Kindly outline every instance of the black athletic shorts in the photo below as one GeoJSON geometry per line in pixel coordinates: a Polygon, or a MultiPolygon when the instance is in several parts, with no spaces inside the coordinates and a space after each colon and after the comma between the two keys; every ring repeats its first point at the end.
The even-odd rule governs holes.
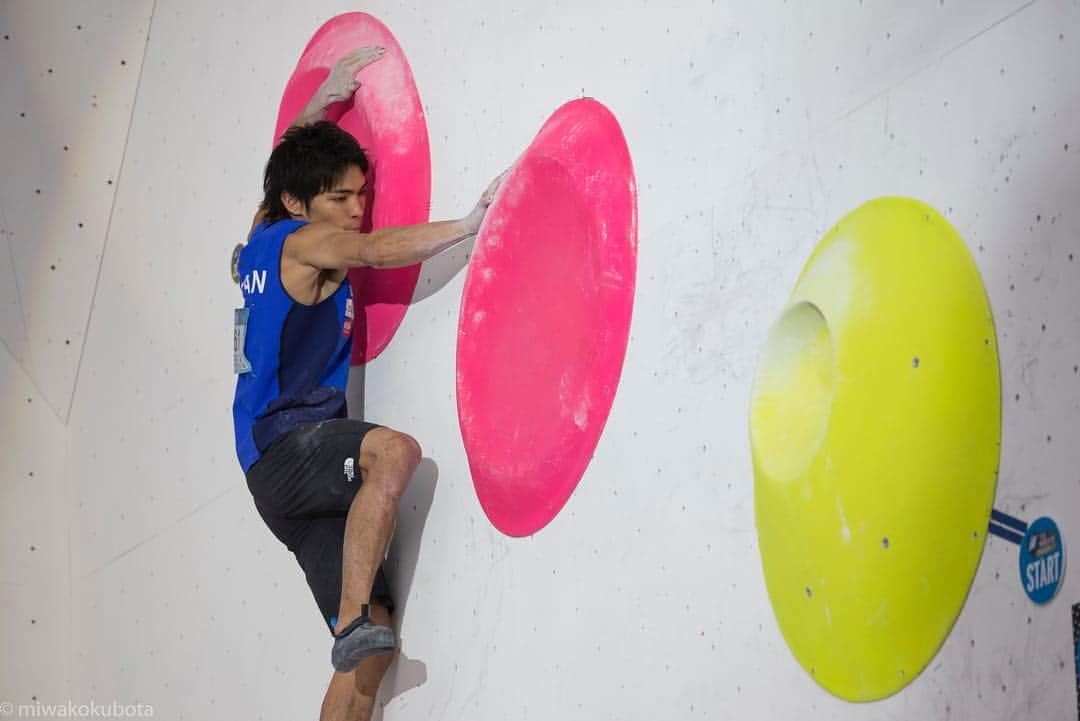
{"type": "MultiPolygon", "coordinates": [[[[248,471],[246,478],[258,512],[274,535],[294,554],[302,569],[319,608],[331,631],[336,624],[342,587],[343,542],[347,512],[362,481],[359,463],[361,441],[367,432],[380,426],[352,419],[335,419],[321,422],[303,424],[277,438],[248,471]]],[[[372,584],[371,602],[393,610],[394,605],[381,565],[372,584]]]]}

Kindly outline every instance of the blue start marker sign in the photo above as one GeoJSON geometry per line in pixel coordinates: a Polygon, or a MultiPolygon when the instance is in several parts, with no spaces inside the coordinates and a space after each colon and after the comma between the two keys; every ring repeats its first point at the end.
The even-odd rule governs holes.
{"type": "Polygon", "coordinates": [[[1028,597],[1036,604],[1045,604],[1052,600],[1060,587],[1064,572],[1065,559],[1063,543],[1059,530],[1054,521],[1047,517],[1040,517],[1028,526],[1020,548],[1019,567],[1021,582],[1028,597]]]}

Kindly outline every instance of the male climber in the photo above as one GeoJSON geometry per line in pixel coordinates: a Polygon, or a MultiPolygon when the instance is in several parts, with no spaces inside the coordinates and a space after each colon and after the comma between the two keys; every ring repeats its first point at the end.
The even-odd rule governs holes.
{"type": "Polygon", "coordinates": [[[355,310],[347,270],[352,267],[394,268],[416,264],[477,233],[499,181],[492,182],[473,211],[463,219],[359,232],[365,209],[367,158],[351,135],[323,119],[329,104],[350,98],[358,86],[357,72],[383,55],[383,48],[363,48],[342,57],[271,153],[264,175],[264,197],[234,271],[240,278],[245,306],[236,312],[234,359],[238,376],[233,408],[237,453],[258,512],[275,536],[294,553],[335,640],[332,651],[333,675],[323,703],[321,719],[369,719],[380,680],[391,660],[395,642],[390,616],[393,607],[381,566],[395,523],[396,506],[421,457],[420,445],[408,435],[347,417],[345,396],[355,310]]]}

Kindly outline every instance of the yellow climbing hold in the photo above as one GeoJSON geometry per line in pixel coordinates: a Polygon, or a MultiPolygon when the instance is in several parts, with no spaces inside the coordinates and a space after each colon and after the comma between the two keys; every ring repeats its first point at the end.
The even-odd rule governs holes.
{"type": "Polygon", "coordinates": [[[893,197],[868,202],[841,220],[821,241],[800,276],[786,309],[770,332],[760,360],[751,402],[750,429],[755,476],[755,512],[766,585],[781,631],[799,663],[827,690],[847,700],[868,701],[890,696],[912,681],[932,659],[958,617],[981,556],[996,484],[1000,438],[1000,373],[992,315],[979,273],[961,237],[939,213],[919,201],[893,197]]]}

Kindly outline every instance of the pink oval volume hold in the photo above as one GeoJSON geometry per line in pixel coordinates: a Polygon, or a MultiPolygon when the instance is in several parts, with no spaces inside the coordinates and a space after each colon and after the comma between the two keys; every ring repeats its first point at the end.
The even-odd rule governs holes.
{"type": "Polygon", "coordinates": [[[502,184],[480,230],[465,283],[459,325],[457,355],[457,391],[459,422],[479,502],[495,527],[509,536],[525,536],[541,529],[559,513],[578,484],[599,440],[616,392],[627,345],[636,275],[637,219],[635,179],[628,149],[618,122],[606,107],[591,98],[563,104],[548,120],[502,184]]]}
{"type": "MultiPolygon", "coordinates": [[[[320,86],[338,57],[363,46],[382,46],[387,52],[381,59],[359,72],[361,85],[352,99],[329,108],[326,117],[353,135],[366,152],[369,161],[368,184],[368,213],[363,230],[428,222],[430,203],[430,151],[425,117],[409,64],[394,37],[384,25],[368,14],[356,12],[336,16],[319,28],[307,45],[282,95],[275,132],[275,143],[320,86]]],[[[348,272],[358,307],[352,359],[353,365],[369,362],[385,349],[398,328],[411,301],[420,272],[419,264],[399,269],[356,268],[348,272]]]]}

